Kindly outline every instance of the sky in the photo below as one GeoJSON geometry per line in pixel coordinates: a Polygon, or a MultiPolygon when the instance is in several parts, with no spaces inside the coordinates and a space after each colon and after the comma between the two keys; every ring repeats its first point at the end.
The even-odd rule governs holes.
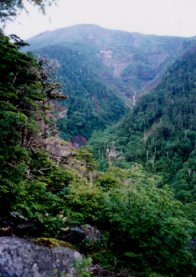
{"type": "Polygon", "coordinates": [[[190,37],[196,35],[196,0],[57,0],[57,4],[58,5],[46,8],[46,15],[44,15],[35,8],[27,4],[26,7],[29,12],[29,14],[22,12],[14,22],[7,24],[5,30],[6,34],[14,33],[25,39],[29,38],[39,33],[46,31],[78,24],[88,23],[89,24],[96,24],[105,28],[122,30],[130,32],[138,32],[148,34],[180,36],[190,37]]]}

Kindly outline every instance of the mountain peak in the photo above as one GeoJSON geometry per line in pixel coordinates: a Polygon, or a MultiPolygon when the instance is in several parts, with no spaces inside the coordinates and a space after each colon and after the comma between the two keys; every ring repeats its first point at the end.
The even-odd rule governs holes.
{"type": "Polygon", "coordinates": [[[186,50],[191,39],[175,37],[170,37],[150,35],[146,35],[138,33],[130,33],[123,31],[106,29],[97,25],[91,24],[79,24],[68,27],[57,29],[53,31],[48,31],[32,38],[28,42],[31,44],[30,49],[36,51],[45,47],[57,47],[69,48],[77,53],[82,54],[84,59],[91,61],[92,68],[99,65],[102,70],[101,77],[108,80],[109,79],[118,91],[123,91],[123,98],[132,102],[132,97],[135,96],[135,92],[142,91],[152,87],[153,82],[157,83],[161,74],[167,66],[186,50]],[[116,86],[116,81],[113,81],[114,77],[118,79],[116,86]]]}

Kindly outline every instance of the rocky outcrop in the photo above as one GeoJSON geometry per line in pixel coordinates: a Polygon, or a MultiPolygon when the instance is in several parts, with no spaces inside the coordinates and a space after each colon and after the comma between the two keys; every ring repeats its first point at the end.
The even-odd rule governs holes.
{"type": "Polygon", "coordinates": [[[75,250],[65,247],[60,246],[52,248],[42,246],[35,243],[30,240],[23,239],[14,237],[0,237],[0,277],[40,277],[51,276],[49,277],[65,276],[70,277],[74,276],[78,276],[74,268],[74,264],[80,263],[82,261],[82,257],[80,253],[75,250]]]}
{"type": "Polygon", "coordinates": [[[61,139],[59,139],[61,138],[57,135],[53,137],[49,137],[43,140],[43,145],[44,143],[45,148],[49,154],[51,158],[55,160],[56,162],[60,163],[62,158],[65,157],[69,156],[72,153],[73,149],[72,144],[65,141],[61,139]]]}
{"type": "Polygon", "coordinates": [[[78,135],[74,137],[71,139],[71,142],[73,146],[74,147],[78,149],[82,146],[85,146],[83,145],[87,144],[87,139],[84,137],[80,135],[78,135]]]}
{"type": "Polygon", "coordinates": [[[71,228],[64,233],[64,235],[62,232],[61,239],[64,240],[68,241],[76,245],[81,245],[82,243],[89,242],[93,243],[100,242],[102,238],[101,232],[95,227],[92,226],[88,224],[87,224],[76,227],[71,228]]]}

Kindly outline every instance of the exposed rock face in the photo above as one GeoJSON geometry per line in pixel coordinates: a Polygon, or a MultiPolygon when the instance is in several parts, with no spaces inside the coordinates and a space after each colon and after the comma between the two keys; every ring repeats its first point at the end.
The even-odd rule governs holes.
{"type": "MultiPolygon", "coordinates": [[[[57,125],[61,132],[62,137],[70,139],[75,147],[79,147],[85,144],[85,137],[88,141],[94,131],[102,130],[108,126],[118,121],[130,109],[135,105],[139,97],[157,86],[160,82],[163,74],[170,65],[193,45],[195,44],[195,38],[189,38],[147,35],[136,33],[131,33],[115,30],[108,30],[95,25],[83,24],[64,28],[40,34],[34,37],[29,40],[30,46],[27,50],[34,51],[37,55],[47,57],[51,60],[55,68],[55,76],[62,84],[62,92],[69,98],[66,103],[67,111],[60,111],[57,106],[55,116],[60,118],[57,125]]],[[[56,126],[49,133],[55,135],[56,126]]]]}
{"type": "Polygon", "coordinates": [[[19,238],[9,237],[0,237],[0,277],[30,277],[61,276],[65,276],[65,274],[70,277],[75,276],[74,273],[73,263],[82,261],[82,257],[80,253],[72,249],[65,247],[58,247],[50,248],[38,245],[29,240],[19,238]]]}
{"type": "Polygon", "coordinates": [[[48,139],[43,140],[43,144],[44,144],[47,151],[51,157],[59,163],[60,163],[62,157],[66,157],[70,155],[73,148],[71,144],[69,143],[67,143],[61,139],[60,139],[58,135],[55,135],[57,136],[46,138],[48,139]]]}
{"type": "MultiPolygon", "coordinates": [[[[157,82],[160,76],[165,70],[177,57],[182,55],[187,48],[196,38],[190,38],[149,35],[113,30],[108,30],[95,25],[81,24],[40,34],[34,37],[29,40],[31,50],[40,52],[39,51],[44,48],[45,53],[52,57],[52,63],[57,68],[62,67],[62,57],[51,56],[49,49],[54,48],[58,45],[65,47],[71,47],[75,51],[81,53],[90,63],[90,70],[99,75],[109,86],[111,85],[121,97],[123,97],[126,103],[132,104],[132,100],[133,92],[139,93],[146,90],[151,85],[157,82]]],[[[80,71],[78,75],[84,74],[80,71]]],[[[73,83],[73,79],[68,81],[73,83]]],[[[91,94],[94,93],[92,89],[91,94]]]]}
{"type": "Polygon", "coordinates": [[[87,139],[84,137],[80,135],[73,137],[71,141],[71,142],[74,147],[79,149],[79,148],[87,143],[87,139]]]}

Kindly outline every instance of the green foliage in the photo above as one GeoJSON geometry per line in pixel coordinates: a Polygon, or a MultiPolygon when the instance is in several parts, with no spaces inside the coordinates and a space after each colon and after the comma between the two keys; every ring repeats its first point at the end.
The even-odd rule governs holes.
{"type": "MultiPolygon", "coordinates": [[[[150,277],[168,277],[168,275],[163,275],[156,273],[152,272],[154,273],[151,273],[147,276],[150,277]]],[[[171,276],[171,275],[170,274],[170,276],[171,276]]]]}
{"type": "Polygon", "coordinates": [[[9,42],[9,39],[2,34],[0,34],[0,50],[1,54],[0,69],[0,98],[1,102],[0,123],[0,154],[1,166],[0,170],[1,180],[1,208],[9,209],[11,204],[15,204],[17,186],[23,181],[26,171],[28,168],[28,162],[30,159],[30,150],[24,146],[29,143],[32,136],[38,132],[38,125],[35,120],[34,113],[41,109],[41,105],[38,101],[44,101],[45,97],[43,92],[40,91],[41,85],[36,70],[33,74],[33,69],[37,70],[38,66],[33,58],[19,52],[17,46],[9,42]],[[34,92],[36,88],[37,93],[34,92]],[[10,201],[7,199],[13,199],[10,201]]]}
{"type": "Polygon", "coordinates": [[[71,48],[59,45],[54,48],[48,47],[43,48],[36,51],[39,55],[46,55],[58,64],[55,73],[59,80],[62,82],[64,94],[68,96],[68,99],[65,104],[68,109],[66,117],[59,119],[57,123],[62,139],[71,139],[80,135],[81,136],[87,139],[91,136],[93,131],[103,129],[108,125],[117,121],[127,110],[122,100],[117,96],[115,91],[94,72],[91,63],[83,57],[88,53],[82,54],[78,51],[74,50],[74,46],[71,48]]]}
{"type": "Polygon", "coordinates": [[[194,271],[193,262],[193,256],[190,251],[189,246],[189,241],[194,232],[194,225],[191,221],[187,219],[186,215],[183,211],[183,205],[179,202],[173,199],[172,195],[167,186],[162,189],[157,188],[157,180],[149,177],[144,178],[145,172],[138,168],[134,168],[132,171],[133,178],[129,172],[129,183],[120,186],[107,192],[105,198],[110,225],[110,230],[112,238],[115,242],[114,251],[122,255],[120,248],[127,253],[133,252],[133,255],[126,254],[127,258],[133,259],[141,259],[140,254],[142,254],[144,260],[150,264],[150,266],[159,272],[166,273],[171,272],[179,276],[187,276],[186,274],[194,271]]]}
{"type": "Polygon", "coordinates": [[[80,261],[77,261],[73,264],[74,272],[75,270],[74,275],[76,277],[90,277],[90,272],[89,272],[92,265],[92,260],[89,256],[88,258],[84,258],[80,261]]]}
{"type": "MultiPolygon", "coordinates": [[[[157,77],[160,78],[161,74],[165,71],[168,65],[172,63],[177,56],[181,54],[194,43],[194,39],[148,35],[124,32],[115,30],[108,30],[92,24],[82,24],[43,33],[30,39],[29,42],[33,51],[40,51],[44,54],[54,52],[60,52],[60,48],[66,50],[69,56],[62,52],[62,56],[57,59],[64,68],[65,64],[69,64],[68,72],[60,74],[63,80],[67,77],[65,84],[65,88],[76,88],[76,83],[82,81],[77,96],[80,97],[80,92],[92,82],[90,96],[97,96],[97,87],[98,83],[94,83],[94,78],[84,79],[84,74],[86,77],[89,72],[98,80],[103,84],[104,83],[109,87],[125,102],[127,106],[132,106],[136,95],[145,91],[148,87],[157,83],[157,77]],[[70,78],[73,72],[78,73],[77,76],[70,78]],[[70,48],[72,51],[69,55],[70,48]],[[72,63],[69,62],[72,58],[72,63]],[[75,59],[78,60],[77,64],[75,59]]],[[[93,99],[98,104],[100,103],[104,105],[103,101],[98,97],[93,99]]],[[[95,105],[95,108],[102,109],[102,105],[95,105]]],[[[77,113],[78,109],[73,110],[77,113]]],[[[84,100],[81,105],[85,104],[84,100]]]]}
{"type": "Polygon", "coordinates": [[[48,88],[47,77],[42,78],[44,71],[31,55],[20,53],[17,45],[11,43],[8,38],[0,33],[0,50],[1,54],[0,69],[0,101],[1,105],[0,118],[0,163],[1,161],[0,174],[1,179],[0,188],[0,214],[5,215],[14,210],[18,211],[36,223],[43,232],[52,234],[54,230],[60,230],[64,225],[64,204],[63,197],[59,195],[65,188],[73,177],[70,173],[62,169],[50,160],[46,152],[42,150],[38,151],[37,141],[40,141],[42,137],[42,132],[40,128],[40,121],[44,124],[47,107],[45,103],[49,100],[47,93],[48,88]]]}
{"type": "Polygon", "coordinates": [[[82,162],[87,171],[92,171],[96,168],[97,164],[96,160],[94,159],[93,154],[91,148],[87,146],[82,146],[84,147],[81,147],[79,151],[77,151],[75,156],[76,160],[78,160],[82,162]]]}
{"type": "Polygon", "coordinates": [[[195,95],[196,90],[195,86],[196,78],[196,50],[194,46],[166,72],[162,81],[156,89],[140,98],[137,103],[132,112],[127,115],[122,121],[103,132],[96,133],[91,139],[90,144],[96,153],[96,157],[101,161],[102,166],[105,166],[108,159],[107,150],[112,148],[121,155],[112,158],[112,164],[127,167],[127,163],[137,162],[143,164],[149,171],[163,175],[165,183],[169,183],[173,188],[178,199],[184,202],[190,202],[195,201],[195,162],[196,158],[195,153],[196,125],[196,102],[195,95]]]}
{"type": "Polygon", "coordinates": [[[132,269],[139,270],[142,266],[144,270],[148,271],[149,267],[157,272],[177,276],[192,276],[194,269],[193,255],[189,247],[190,240],[193,236],[195,231],[195,227],[191,220],[194,213],[190,206],[191,214],[188,210],[184,208],[183,204],[173,199],[173,196],[168,187],[158,188],[162,182],[160,177],[148,173],[140,166],[136,164],[128,170],[116,168],[110,168],[108,172],[102,173],[96,178],[96,184],[90,184],[83,180],[83,182],[75,179],[69,186],[68,193],[66,198],[68,210],[68,222],[75,225],[87,223],[94,224],[101,227],[103,230],[108,231],[109,237],[105,243],[99,242],[100,248],[91,243],[82,247],[84,251],[92,256],[94,262],[98,262],[106,268],[114,269],[116,264],[114,260],[121,266],[126,266],[130,264],[132,269]]]}
{"type": "Polygon", "coordinates": [[[99,222],[97,221],[101,221],[104,214],[103,198],[102,191],[97,187],[93,184],[90,184],[85,181],[81,182],[75,181],[69,185],[68,194],[66,198],[68,202],[67,203],[69,209],[68,211],[68,215],[70,223],[77,225],[80,224],[88,223],[93,224],[99,222]]]}
{"type": "Polygon", "coordinates": [[[116,265],[117,261],[117,259],[114,254],[111,250],[105,249],[104,248],[99,251],[93,251],[92,255],[91,253],[92,260],[93,258],[94,263],[97,263],[103,267],[103,268],[108,269],[114,269],[116,265]]]}
{"type": "MultiPolygon", "coordinates": [[[[195,176],[195,152],[193,148],[193,143],[195,136],[194,117],[195,113],[188,104],[181,108],[190,107],[189,120],[182,114],[174,118],[172,107],[157,104],[169,101],[161,92],[163,88],[159,88],[159,95],[155,92],[150,96],[146,96],[135,108],[131,117],[127,116],[125,120],[112,128],[113,132],[106,131],[107,140],[99,134],[104,151],[115,156],[119,165],[124,157],[133,164],[125,162],[126,169],[112,166],[113,161],[110,155],[108,170],[104,172],[94,172],[96,163],[88,146],[73,153],[75,164],[82,165],[77,169],[68,169],[67,164],[60,165],[49,157],[42,145],[43,130],[41,125],[47,121],[46,103],[49,99],[50,93],[48,93],[52,86],[42,79],[43,69],[34,59],[31,55],[20,53],[18,47],[10,42],[8,38],[0,34],[0,41],[0,103],[1,107],[0,116],[0,217],[6,217],[12,211],[16,211],[25,216],[34,223],[34,234],[57,237],[69,226],[76,226],[89,223],[98,227],[106,237],[96,243],[89,242],[84,246],[84,251],[92,256],[94,262],[98,262],[106,268],[117,270],[123,266],[132,270],[142,271],[157,277],[159,273],[168,276],[194,276],[194,250],[191,243],[195,235],[195,206],[193,201],[195,190],[194,184],[195,176]],[[185,205],[174,198],[168,186],[164,186],[163,180],[171,178],[178,199],[190,203],[185,205]],[[154,172],[146,171],[141,165],[132,162],[139,161],[154,172]],[[155,110],[148,110],[151,101],[155,104],[155,110]],[[155,171],[164,173],[164,178],[154,174],[155,171]],[[168,111],[167,121],[164,116],[164,109],[168,111]],[[140,141],[143,145],[135,150],[140,141]],[[144,130],[146,137],[142,139],[144,130]],[[80,168],[85,168],[85,174],[80,168]],[[122,142],[122,149],[118,144],[122,142]],[[170,156],[171,166],[168,161],[170,156]],[[170,176],[175,173],[174,178],[170,176]],[[177,132],[172,131],[176,128],[177,132]]],[[[76,276],[89,276],[88,270],[92,262],[90,258],[75,266],[76,276]]],[[[172,91],[181,95],[182,89],[179,82],[174,84],[172,91]]],[[[177,73],[186,80],[185,69],[177,64],[177,73]]],[[[192,88],[188,82],[186,86],[191,101],[193,101],[192,88]]],[[[191,60],[184,64],[193,70],[191,60]]],[[[165,81],[168,87],[171,78],[170,73],[165,81]]],[[[176,112],[178,108],[173,102],[172,106],[176,112]]],[[[194,78],[189,73],[189,79],[194,78]]]]}

